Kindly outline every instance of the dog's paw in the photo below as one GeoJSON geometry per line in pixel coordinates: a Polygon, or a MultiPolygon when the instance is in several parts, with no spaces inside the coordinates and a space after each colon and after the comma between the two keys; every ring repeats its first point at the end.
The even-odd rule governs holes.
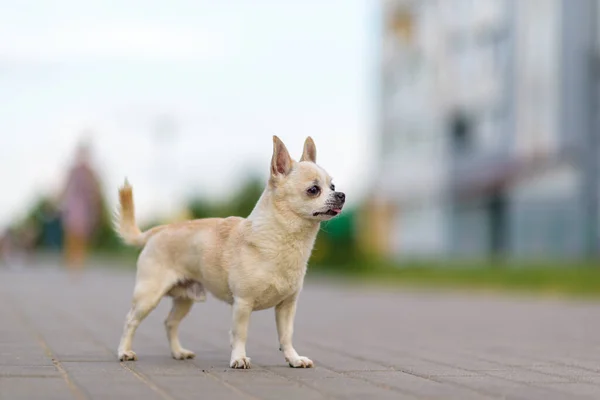
{"type": "Polygon", "coordinates": [[[289,363],[290,367],[297,368],[313,368],[314,366],[313,361],[306,357],[298,356],[298,357],[291,359],[287,359],[285,360],[289,363]]]}
{"type": "Polygon", "coordinates": [[[184,349],[182,349],[176,352],[172,352],[172,357],[177,360],[180,360],[191,359],[195,358],[195,353],[191,351],[184,349]]]}
{"type": "Polygon", "coordinates": [[[230,367],[236,369],[248,369],[252,366],[251,365],[250,361],[252,360],[248,357],[241,357],[236,359],[232,359],[230,363],[230,367]]]}
{"type": "Polygon", "coordinates": [[[122,361],[135,361],[137,360],[137,356],[136,353],[130,350],[128,351],[120,351],[119,354],[119,360],[122,361]]]}

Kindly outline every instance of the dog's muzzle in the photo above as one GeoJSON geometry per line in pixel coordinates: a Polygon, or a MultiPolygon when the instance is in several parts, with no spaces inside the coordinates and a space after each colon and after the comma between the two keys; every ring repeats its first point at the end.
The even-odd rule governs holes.
{"type": "Polygon", "coordinates": [[[333,200],[327,203],[327,208],[326,210],[313,213],[313,216],[323,215],[336,216],[341,213],[343,207],[345,203],[345,194],[342,192],[333,192],[333,200]]]}

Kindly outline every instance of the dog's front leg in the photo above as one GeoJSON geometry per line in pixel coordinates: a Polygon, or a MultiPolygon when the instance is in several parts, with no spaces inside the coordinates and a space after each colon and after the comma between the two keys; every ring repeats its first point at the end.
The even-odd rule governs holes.
{"type": "Polygon", "coordinates": [[[232,350],[230,364],[230,368],[245,369],[250,368],[250,358],[246,356],[246,348],[245,350],[250,315],[252,311],[252,305],[251,303],[239,298],[234,299],[233,309],[232,328],[230,334],[230,339],[232,350]]]}
{"type": "Polygon", "coordinates": [[[292,296],[276,306],[275,310],[276,318],[276,322],[279,338],[280,346],[280,350],[284,352],[284,357],[291,367],[298,368],[313,368],[313,363],[309,358],[298,355],[292,344],[293,329],[296,307],[297,296],[292,296]]]}

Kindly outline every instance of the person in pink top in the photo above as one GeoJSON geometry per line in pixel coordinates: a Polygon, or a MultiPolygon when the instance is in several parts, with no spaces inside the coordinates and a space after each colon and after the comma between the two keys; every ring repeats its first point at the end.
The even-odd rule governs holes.
{"type": "Polygon", "coordinates": [[[98,226],[101,214],[101,191],[98,178],[90,163],[90,150],[87,144],[82,144],[77,148],[75,163],[70,169],[65,187],[61,197],[62,223],[65,237],[64,246],[64,255],[67,266],[73,270],[81,270],[84,266],[90,241],[98,226]]]}

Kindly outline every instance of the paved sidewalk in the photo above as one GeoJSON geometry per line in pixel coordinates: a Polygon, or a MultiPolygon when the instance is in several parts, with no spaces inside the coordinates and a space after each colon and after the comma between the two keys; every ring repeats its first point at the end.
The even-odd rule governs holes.
{"type": "Polygon", "coordinates": [[[39,269],[15,272],[0,271],[0,399],[199,399],[479,399],[497,398],[516,399],[600,399],[600,303],[587,303],[400,291],[393,293],[308,283],[301,297],[296,326],[295,345],[300,354],[313,358],[315,369],[298,370],[287,367],[278,348],[272,309],[252,314],[247,352],[254,362],[252,370],[230,370],[227,365],[229,357],[229,307],[210,298],[207,303],[196,305],[181,327],[182,344],[198,354],[195,360],[179,361],[171,360],[162,322],[171,306],[166,298],[141,326],[133,344],[140,361],[123,363],[117,361],[116,351],[133,284],[133,272],[120,272],[108,269],[90,271],[75,285],[68,276],[54,269],[39,269]]]}

